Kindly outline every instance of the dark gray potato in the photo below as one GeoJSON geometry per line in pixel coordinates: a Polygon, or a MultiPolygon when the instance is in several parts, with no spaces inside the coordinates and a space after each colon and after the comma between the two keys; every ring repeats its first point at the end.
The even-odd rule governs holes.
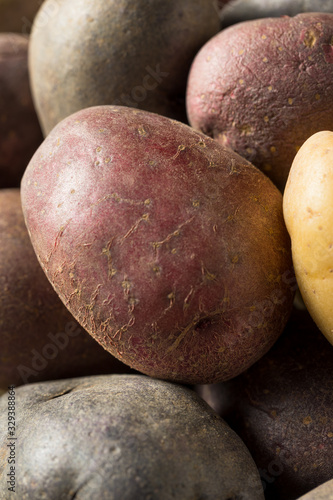
{"type": "Polygon", "coordinates": [[[333,498],[333,479],[329,481],[328,481],[311,491],[305,495],[299,498],[299,500],[332,500],[333,498]]]}
{"type": "MultiPolygon", "coordinates": [[[[247,445],[259,469],[264,485],[267,500],[295,500],[333,478],[333,375],[333,348],[316,326],[307,311],[297,311],[295,308],[284,332],[270,351],[246,372],[230,381],[222,384],[201,386],[196,388],[198,392],[232,427],[247,445]]],[[[333,489],[331,484],[331,495],[326,499],[333,500],[333,489]]]]}
{"type": "Polygon", "coordinates": [[[220,15],[221,19],[221,28],[244,21],[249,20],[267,17],[278,17],[284,15],[294,16],[299,13],[310,12],[333,12],[333,0],[253,0],[233,0],[222,8],[220,15]]]}
{"type": "Polygon", "coordinates": [[[29,60],[33,94],[43,130],[46,134],[63,118],[81,109],[95,105],[116,104],[137,107],[186,122],[185,99],[186,81],[191,62],[202,45],[220,29],[218,12],[212,1],[202,0],[124,0],[108,0],[101,2],[93,2],[89,0],[59,0],[46,0],[38,13],[33,26],[29,60]]]}
{"type": "MultiPolygon", "coordinates": [[[[22,386],[16,390],[17,482],[16,494],[18,499],[79,500],[195,500],[263,500],[263,492],[258,472],[248,451],[240,439],[214,411],[190,389],[141,375],[114,375],[82,378],[22,386]]],[[[7,394],[0,398],[0,500],[12,499],[6,487],[8,445],[7,432],[7,394]]]]}

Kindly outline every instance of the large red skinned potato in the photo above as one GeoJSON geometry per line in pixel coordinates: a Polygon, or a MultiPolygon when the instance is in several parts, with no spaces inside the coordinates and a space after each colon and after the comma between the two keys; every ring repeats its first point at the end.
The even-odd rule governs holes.
{"type": "Polygon", "coordinates": [[[225,149],[215,141],[183,124],[155,114],[119,106],[100,106],[79,111],[56,126],[33,157],[24,175],[21,187],[23,210],[34,248],[44,270],[62,300],[76,318],[102,346],[130,366],[149,375],[186,383],[210,383],[230,378],[246,369],[268,350],[283,330],[291,308],[293,279],[290,243],[282,215],[282,195],[264,174],[236,154],[225,149]]]}
{"type": "Polygon", "coordinates": [[[187,111],[190,125],[203,132],[242,155],[269,176],[280,190],[284,188],[292,162],[298,150],[308,137],[321,130],[333,130],[333,13],[303,13],[294,17],[266,18],[239,23],[223,30],[204,45],[195,58],[190,71],[187,88],[187,111]]]}

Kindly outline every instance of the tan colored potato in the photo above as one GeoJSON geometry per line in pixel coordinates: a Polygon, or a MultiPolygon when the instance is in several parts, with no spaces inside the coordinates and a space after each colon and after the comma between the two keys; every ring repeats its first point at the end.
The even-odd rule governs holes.
{"type": "Polygon", "coordinates": [[[297,281],[304,301],[312,317],[329,342],[333,344],[333,199],[333,131],[321,131],[311,136],[302,146],[294,158],[284,193],[283,207],[285,220],[292,242],[292,255],[297,281]]]}

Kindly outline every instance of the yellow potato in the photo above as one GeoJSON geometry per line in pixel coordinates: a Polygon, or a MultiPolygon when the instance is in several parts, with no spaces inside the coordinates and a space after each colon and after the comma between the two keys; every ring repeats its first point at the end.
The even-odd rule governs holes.
{"type": "Polygon", "coordinates": [[[321,131],[311,136],[301,147],[293,161],[284,193],[283,206],[285,222],[291,238],[293,262],[299,288],[307,308],[316,323],[329,342],[333,345],[333,131],[321,131]]]}

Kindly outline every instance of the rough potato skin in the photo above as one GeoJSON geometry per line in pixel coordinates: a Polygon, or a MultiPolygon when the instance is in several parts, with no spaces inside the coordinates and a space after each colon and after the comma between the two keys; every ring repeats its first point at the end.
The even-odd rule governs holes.
{"type": "Polygon", "coordinates": [[[33,94],[37,110],[45,135],[61,120],[80,109],[96,105],[116,104],[136,107],[186,121],[185,96],[187,76],[193,58],[204,43],[219,31],[219,15],[212,1],[201,0],[108,0],[97,2],[85,0],[56,0],[45,0],[33,24],[29,62],[33,94]]]}
{"type": "Polygon", "coordinates": [[[225,28],[233,24],[244,21],[249,20],[268,17],[277,17],[286,15],[290,16],[294,16],[300,13],[309,12],[333,12],[333,0],[292,0],[294,1],[286,0],[255,0],[231,0],[223,9],[220,14],[221,20],[221,28],[225,28]]]}
{"type": "Polygon", "coordinates": [[[200,130],[239,153],[268,175],[279,188],[283,190],[293,158],[299,148],[309,136],[320,130],[333,130],[333,50],[332,46],[333,28],[333,13],[304,13],[294,17],[268,18],[244,22],[226,28],[206,43],[195,58],[190,71],[187,89],[187,109],[189,122],[196,129],[200,130]]]}
{"type": "MultiPolygon", "coordinates": [[[[244,441],[253,456],[265,485],[266,498],[277,500],[294,500],[333,478],[333,443],[332,410],[333,367],[332,348],[316,326],[307,311],[294,310],[285,331],[270,351],[244,374],[219,386],[220,396],[215,390],[211,395],[219,407],[224,410],[220,413],[244,441]]],[[[209,385],[205,392],[205,400],[209,399],[209,385]]],[[[317,498],[314,494],[308,498],[312,500],[317,498]]],[[[323,497],[327,500],[333,498],[329,496],[323,497]]]]}
{"type": "Polygon", "coordinates": [[[28,38],[18,34],[10,33],[0,33],[0,188],[15,187],[19,186],[24,171],[33,154],[42,141],[43,137],[32,99],[29,81],[28,68],[28,38]]]}
{"type": "MultiPolygon", "coordinates": [[[[17,470],[17,497],[21,500],[53,500],[77,498],[81,500],[192,500],[196,499],[215,500],[264,500],[263,492],[257,469],[248,451],[240,439],[220,417],[215,413],[191,390],[181,386],[139,375],[112,375],[81,378],[27,385],[16,390],[17,421],[17,456],[20,460],[17,470]]],[[[9,500],[14,497],[5,486],[7,469],[8,443],[7,434],[3,425],[0,431],[0,500],[9,500]]],[[[8,408],[7,394],[0,398],[0,419],[7,415],[8,408]]]]}
{"type": "Polygon", "coordinates": [[[134,368],[153,376],[189,383],[210,382],[231,377],[242,371],[266,352],[280,334],[289,315],[293,294],[290,284],[293,278],[290,242],[283,220],[281,194],[266,176],[236,154],[225,149],[215,141],[183,124],[155,114],[119,106],[100,106],[82,110],[62,121],[49,135],[34,156],[25,173],[21,188],[23,209],[34,247],[44,270],[63,301],[77,319],[106,349],[134,368]]]}
{"type": "Polygon", "coordinates": [[[12,385],[18,386],[24,383],[78,376],[128,371],[127,367],[104,350],[82,329],[64,306],[47,279],[35,255],[23,218],[19,189],[0,190],[0,390],[12,385]]]}

